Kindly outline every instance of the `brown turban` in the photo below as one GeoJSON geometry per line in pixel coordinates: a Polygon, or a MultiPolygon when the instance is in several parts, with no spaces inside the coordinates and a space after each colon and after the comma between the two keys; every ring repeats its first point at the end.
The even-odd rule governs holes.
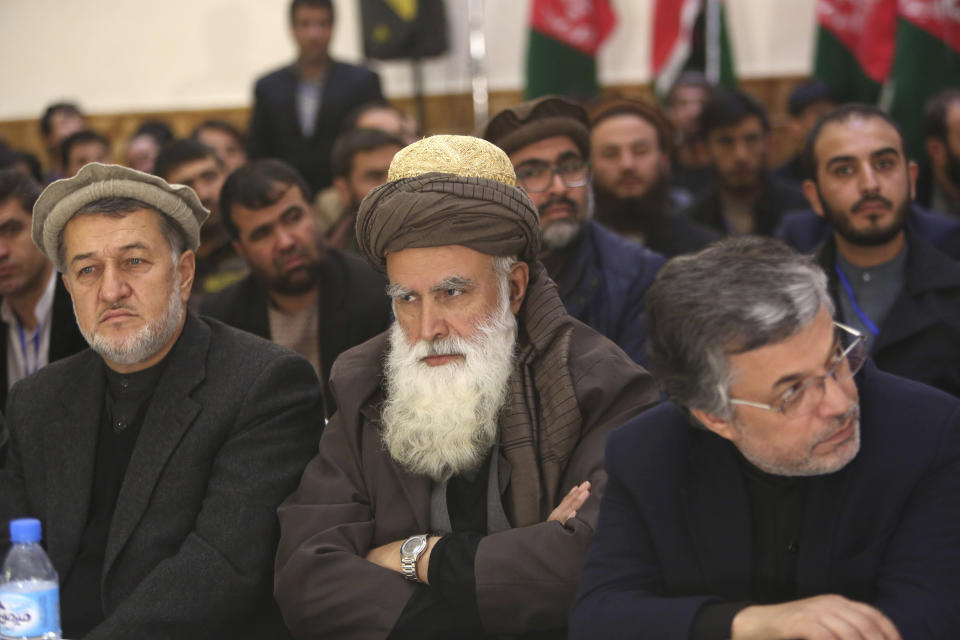
{"type": "Polygon", "coordinates": [[[515,176],[508,158],[500,149],[486,141],[474,137],[442,135],[423,139],[398,152],[391,164],[388,182],[372,191],[362,202],[357,219],[356,234],[359,247],[375,267],[385,271],[387,253],[413,248],[460,245],[494,256],[516,256],[525,261],[534,262],[540,246],[540,229],[537,211],[527,195],[515,186],[515,176]]]}

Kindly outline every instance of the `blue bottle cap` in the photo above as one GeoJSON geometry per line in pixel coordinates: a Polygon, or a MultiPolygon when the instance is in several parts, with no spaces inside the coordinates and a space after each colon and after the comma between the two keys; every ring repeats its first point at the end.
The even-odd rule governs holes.
{"type": "Polygon", "coordinates": [[[39,542],[41,538],[41,524],[39,520],[34,518],[24,518],[10,521],[9,527],[11,540],[14,543],[26,543],[39,542]]]}

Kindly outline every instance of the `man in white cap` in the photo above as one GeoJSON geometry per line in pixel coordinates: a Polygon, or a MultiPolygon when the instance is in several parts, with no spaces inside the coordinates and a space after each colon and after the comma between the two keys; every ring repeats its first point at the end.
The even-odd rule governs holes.
{"type": "Polygon", "coordinates": [[[208,214],[192,190],[125,167],[89,164],[73,178],[52,183],[36,201],[32,239],[63,275],[80,329],[91,348],[46,367],[12,387],[7,404],[6,460],[0,476],[0,517],[34,516],[43,521],[48,552],[61,580],[61,609],[64,635],[73,638],[271,638],[285,635],[271,596],[272,553],[277,533],[274,509],[293,488],[316,443],[322,414],[317,380],[310,365],[296,354],[185,310],[193,278],[201,225],[208,214]]]}
{"type": "Polygon", "coordinates": [[[288,625],[297,637],[312,638],[562,638],[604,486],[602,450],[608,432],[660,398],[650,375],[607,339],[567,314],[553,282],[537,258],[541,228],[533,202],[516,184],[514,169],[506,153],[487,141],[465,136],[432,136],[396,153],[386,182],[365,197],[357,217],[357,240],[368,261],[387,273],[396,321],[390,330],[342,354],[334,364],[331,381],[338,408],[298,489],[278,510],[282,534],[277,559],[276,596],[288,625]]]}

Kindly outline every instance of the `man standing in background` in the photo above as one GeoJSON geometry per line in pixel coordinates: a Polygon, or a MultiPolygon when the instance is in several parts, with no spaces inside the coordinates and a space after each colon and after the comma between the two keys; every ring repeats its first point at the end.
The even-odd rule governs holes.
{"type": "Polygon", "coordinates": [[[330,185],[332,180],[330,159],[332,146],[346,116],[362,103],[382,99],[379,77],[368,69],[339,62],[330,58],[329,49],[334,19],[334,8],[331,0],[292,0],[290,7],[291,29],[299,53],[296,61],[259,79],[254,88],[254,104],[248,134],[249,153],[252,159],[272,157],[281,159],[293,165],[306,179],[312,190],[316,191],[330,185]]]}

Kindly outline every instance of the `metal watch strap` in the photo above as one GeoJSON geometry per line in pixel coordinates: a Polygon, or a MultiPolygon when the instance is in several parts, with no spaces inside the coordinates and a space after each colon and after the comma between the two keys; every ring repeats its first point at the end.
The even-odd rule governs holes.
{"type": "Polygon", "coordinates": [[[401,546],[401,571],[404,578],[411,581],[420,582],[417,573],[417,562],[427,546],[426,541],[429,534],[420,534],[409,537],[401,546]],[[405,553],[403,548],[412,542],[417,542],[417,546],[412,553],[405,553]]]}

